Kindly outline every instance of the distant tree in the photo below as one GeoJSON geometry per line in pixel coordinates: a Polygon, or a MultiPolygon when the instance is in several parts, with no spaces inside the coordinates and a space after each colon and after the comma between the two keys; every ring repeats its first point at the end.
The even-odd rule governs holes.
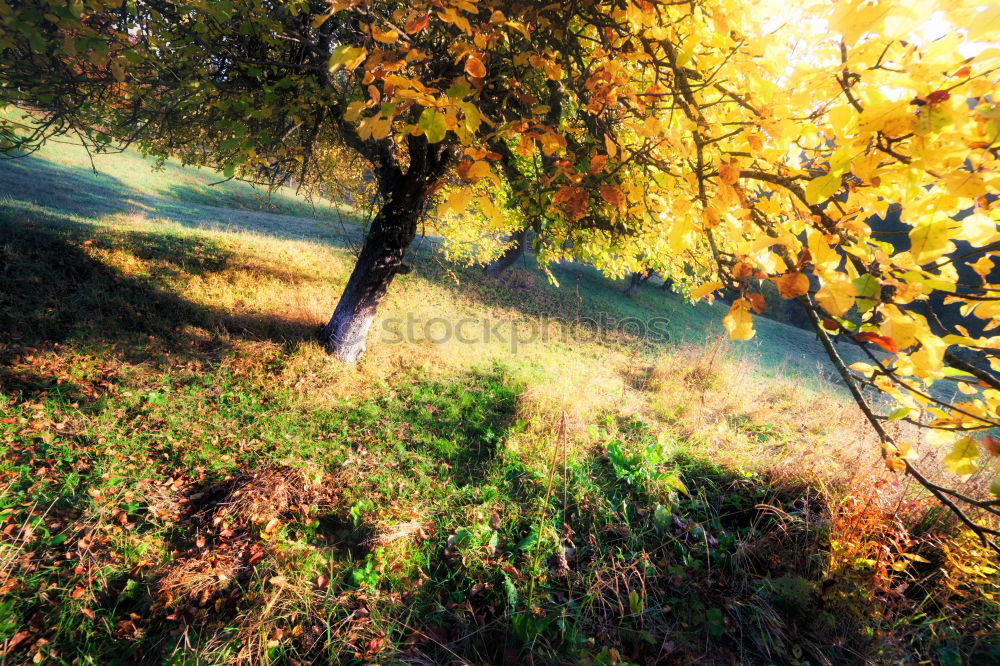
{"type": "Polygon", "coordinates": [[[641,286],[650,280],[655,275],[655,271],[639,271],[630,273],[627,279],[627,284],[623,292],[625,296],[631,297],[637,293],[641,286]]]}
{"type": "Polygon", "coordinates": [[[958,478],[971,474],[982,451],[1000,454],[997,439],[971,436],[1000,426],[1000,338],[989,334],[1000,325],[1000,292],[993,260],[1000,252],[998,50],[982,47],[1000,41],[1000,9],[986,2],[948,2],[933,7],[947,34],[934,40],[920,38],[928,12],[908,1],[819,0],[815,3],[647,0],[562,0],[549,3],[494,0],[228,0],[220,2],[147,0],[0,1],[0,100],[33,110],[32,120],[3,117],[0,136],[6,148],[29,150],[54,133],[76,131],[95,148],[134,143],[146,151],[221,168],[226,175],[275,182],[293,175],[304,186],[342,177],[373,183],[374,214],[354,270],[323,336],[328,349],[346,362],[358,358],[376,311],[432,201],[443,216],[476,211],[451,227],[469,238],[511,236],[530,225],[539,264],[567,258],[589,262],[616,278],[652,267],[696,299],[726,287],[735,297],[723,322],[734,340],[754,337],[753,314],[766,306],[761,279],[804,309],[831,359],[881,440],[888,466],[909,472],[990,544],[1000,532],[962,510],[1000,515],[1000,505],[933,482],[916,468],[910,445],[891,436],[886,423],[899,420],[930,428],[935,441],[951,447],[943,462],[958,478]],[[907,242],[884,243],[867,222],[897,203],[907,242]],[[856,344],[871,362],[847,368],[833,341],[856,344]],[[893,398],[898,406],[886,413],[873,404],[869,387],[893,398]],[[945,400],[932,384],[955,381],[959,397],[945,400]],[[959,318],[941,319],[934,304],[959,306],[959,318]],[[360,157],[362,169],[344,171],[345,154],[360,157]],[[959,279],[965,263],[977,280],[959,279]]]}

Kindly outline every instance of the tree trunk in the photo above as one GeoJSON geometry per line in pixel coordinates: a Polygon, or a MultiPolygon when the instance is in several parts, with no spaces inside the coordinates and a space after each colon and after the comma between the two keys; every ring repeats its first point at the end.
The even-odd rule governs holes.
{"type": "Polygon", "coordinates": [[[526,226],[511,236],[510,240],[513,242],[501,256],[496,259],[487,266],[485,271],[488,276],[496,278],[513,265],[523,256],[527,243],[527,239],[528,227],[526,226]]]}
{"type": "Polygon", "coordinates": [[[625,296],[630,297],[637,293],[640,287],[651,278],[654,273],[651,271],[646,273],[634,272],[630,274],[629,283],[623,292],[625,296]]]}
{"type": "Polygon", "coordinates": [[[378,307],[395,275],[410,270],[402,263],[405,251],[415,236],[418,218],[422,209],[427,189],[426,185],[419,182],[411,187],[402,187],[387,200],[374,219],[352,273],[334,312],[322,333],[322,339],[327,351],[345,363],[354,363],[366,349],[366,339],[378,307]]]}

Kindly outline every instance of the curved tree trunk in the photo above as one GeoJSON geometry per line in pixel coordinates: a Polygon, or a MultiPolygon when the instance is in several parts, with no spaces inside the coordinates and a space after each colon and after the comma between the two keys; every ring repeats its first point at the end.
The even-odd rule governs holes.
{"type": "Polygon", "coordinates": [[[523,255],[526,250],[528,227],[526,226],[511,236],[510,240],[513,242],[502,255],[488,265],[485,270],[487,275],[495,278],[500,276],[505,271],[516,263],[523,255]]]}
{"type": "Polygon", "coordinates": [[[372,222],[354,268],[330,321],[324,328],[321,337],[327,351],[346,363],[354,363],[365,350],[367,337],[379,305],[396,274],[410,271],[403,261],[406,250],[416,235],[418,220],[431,189],[454,159],[454,153],[447,144],[430,145],[424,137],[408,137],[408,164],[405,172],[400,168],[393,142],[380,142],[371,147],[371,157],[383,204],[372,222]]]}
{"type": "Polygon", "coordinates": [[[348,282],[332,316],[322,333],[322,340],[328,352],[347,363],[354,363],[366,349],[365,341],[379,305],[396,274],[408,272],[409,268],[403,262],[405,251],[416,235],[417,223],[426,196],[427,186],[423,181],[408,185],[404,183],[389,199],[376,215],[366,237],[365,242],[348,282]]]}

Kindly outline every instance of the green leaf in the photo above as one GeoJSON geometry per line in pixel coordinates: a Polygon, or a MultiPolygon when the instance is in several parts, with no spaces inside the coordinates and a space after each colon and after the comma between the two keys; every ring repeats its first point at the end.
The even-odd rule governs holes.
{"type": "Polygon", "coordinates": [[[717,637],[722,636],[725,632],[724,618],[721,610],[715,608],[711,608],[706,611],[706,624],[710,635],[717,637]]]}
{"type": "Polygon", "coordinates": [[[875,301],[881,294],[881,284],[877,278],[867,274],[857,278],[852,281],[853,286],[857,292],[858,298],[856,305],[860,313],[866,312],[874,307],[875,301]]]}
{"type": "Polygon", "coordinates": [[[514,611],[517,605],[518,599],[518,593],[514,584],[508,575],[504,573],[504,584],[508,606],[511,611],[514,611]]]}
{"type": "Polygon", "coordinates": [[[539,539],[539,534],[534,528],[533,530],[517,544],[517,549],[521,551],[528,551],[538,543],[539,539]]]}
{"type": "Polygon", "coordinates": [[[888,419],[893,421],[897,421],[907,417],[909,414],[910,409],[907,407],[899,407],[892,412],[888,415],[888,419]]]}
{"type": "Polygon", "coordinates": [[[867,274],[853,280],[852,283],[857,291],[857,295],[861,297],[871,298],[875,298],[880,295],[881,287],[879,280],[872,276],[867,274]]]}
{"type": "Polygon", "coordinates": [[[629,591],[629,605],[631,612],[635,615],[639,615],[643,612],[644,606],[643,601],[637,590],[633,589],[629,591]]]}
{"type": "Polygon", "coordinates": [[[810,181],[805,190],[805,197],[808,204],[813,205],[822,202],[834,195],[840,189],[841,185],[840,177],[832,174],[826,174],[810,181]]]}
{"type": "Polygon", "coordinates": [[[454,84],[445,92],[451,99],[461,99],[468,95],[472,92],[471,88],[463,84],[454,84]]]}
{"type": "Polygon", "coordinates": [[[446,119],[444,114],[430,109],[425,109],[422,113],[418,121],[418,125],[424,132],[429,143],[437,143],[443,140],[447,132],[446,119]]]}
{"type": "Polygon", "coordinates": [[[477,131],[481,123],[481,117],[478,109],[472,102],[463,102],[458,105],[462,110],[464,114],[464,123],[468,131],[472,133],[477,131]]]}
{"type": "Polygon", "coordinates": [[[463,547],[471,544],[474,540],[474,533],[468,527],[458,528],[455,534],[453,544],[458,547],[463,547]]]}

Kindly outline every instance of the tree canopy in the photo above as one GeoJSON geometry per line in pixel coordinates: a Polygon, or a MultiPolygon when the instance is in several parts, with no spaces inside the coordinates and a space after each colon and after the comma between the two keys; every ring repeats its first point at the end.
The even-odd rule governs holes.
{"type": "Polygon", "coordinates": [[[500,238],[530,225],[541,264],[568,258],[591,263],[612,276],[656,269],[698,300],[724,287],[738,294],[723,322],[734,340],[753,338],[753,314],[765,307],[760,281],[772,280],[781,296],[805,307],[835,365],[881,438],[888,466],[910,472],[986,540],[1000,533],[975,518],[976,512],[1000,513],[1000,506],[929,481],[914,465],[912,443],[894,438],[886,424],[898,420],[929,428],[928,439],[949,448],[943,461],[958,478],[971,474],[981,453],[1000,454],[1000,442],[984,432],[1000,425],[1000,337],[1000,285],[994,259],[1000,252],[1000,108],[998,104],[1000,8],[975,0],[941,2],[820,0],[791,9],[784,3],[719,0],[572,0],[547,3],[497,0],[239,0],[170,2],[159,0],[0,1],[0,100],[31,109],[33,117],[0,119],[0,138],[8,150],[29,150],[54,133],[75,132],[96,149],[134,143],[147,152],[220,168],[226,175],[274,184],[293,178],[308,187],[368,174],[378,208],[356,268],[325,334],[330,350],[351,361],[362,351],[369,324],[425,212],[435,210],[437,227],[454,241],[493,238],[470,253],[501,252],[500,238]],[[858,345],[870,361],[847,368],[834,343],[858,345]],[[893,398],[892,409],[876,402],[876,393],[893,398]],[[888,231],[890,214],[902,227],[888,231]]]}

